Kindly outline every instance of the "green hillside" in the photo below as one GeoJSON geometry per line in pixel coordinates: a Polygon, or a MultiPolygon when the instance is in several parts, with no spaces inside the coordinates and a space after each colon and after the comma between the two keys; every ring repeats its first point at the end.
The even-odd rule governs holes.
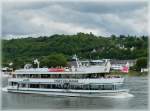
{"type": "MultiPolygon", "coordinates": [[[[26,63],[32,62],[34,58],[37,58],[42,61],[47,57],[54,54],[57,56],[58,55],[69,60],[73,54],[77,54],[81,59],[99,59],[103,58],[116,59],[136,59],[142,57],[147,57],[148,55],[148,37],[146,36],[139,37],[133,36],[127,36],[121,35],[117,37],[114,34],[110,37],[106,37],[96,36],[91,33],[90,34],[78,33],[75,35],[55,35],[47,37],[43,37],[33,38],[31,37],[18,39],[4,40],[2,42],[2,60],[3,66],[7,66],[9,62],[13,62],[15,65],[15,67],[19,67],[24,65],[26,63]]],[[[41,64],[45,65],[43,61],[41,64]]]]}

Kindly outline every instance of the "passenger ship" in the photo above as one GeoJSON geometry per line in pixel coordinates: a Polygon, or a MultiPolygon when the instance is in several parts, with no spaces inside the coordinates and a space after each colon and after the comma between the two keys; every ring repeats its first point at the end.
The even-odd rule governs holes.
{"type": "Polygon", "coordinates": [[[8,85],[7,90],[8,92],[27,93],[41,94],[48,95],[70,96],[94,97],[100,97],[115,96],[124,94],[128,94],[129,89],[125,89],[123,88],[124,82],[124,78],[117,76],[110,76],[109,73],[111,65],[109,60],[106,59],[102,60],[97,60],[79,61],[79,59],[75,56],[73,59],[72,63],[75,63],[69,68],[29,68],[25,67],[24,69],[20,69],[13,72],[12,77],[8,79],[8,85]]]}

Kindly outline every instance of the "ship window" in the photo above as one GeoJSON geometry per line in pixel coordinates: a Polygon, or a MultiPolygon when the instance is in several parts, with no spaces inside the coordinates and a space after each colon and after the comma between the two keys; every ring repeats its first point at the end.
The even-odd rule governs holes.
{"type": "Polygon", "coordinates": [[[71,89],[75,89],[75,85],[71,85],[70,88],[71,89]]]}
{"type": "Polygon", "coordinates": [[[52,88],[56,89],[54,88],[56,88],[55,84],[52,84],[52,88]]]}
{"type": "Polygon", "coordinates": [[[11,76],[14,78],[16,78],[16,75],[14,74],[11,76]]]}
{"type": "Polygon", "coordinates": [[[41,83],[40,88],[48,88],[51,87],[47,84],[42,84],[41,83]]]}
{"type": "Polygon", "coordinates": [[[94,90],[98,90],[99,88],[99,86],[97,85],[91,85],[90,89],[94,90]]]}
{"type": "Polygon", "coordinates": [[[38,78],[38,74],[30,74],[30,78],[38,78]]]}
{"type": "Polygon", "coordinates": [[[48,83],[47,88],[51,88],[51,85],[49,84],[48,83]]]}
{"type": "Polygon", "coordinates": [[[99,90],[104,90],[104,85],[99,85],[99,90]]]}
{"type": "Polygon", "coordinates": [[[22,88],[26,87],[26,84],[21,84],[21,87],[24,87],[22,88]]]}
{"type": "Polygon", "coordinates": [[[60,75],[59,73],[58,78],[61,78],[61,74],[60,75]]]}
{"type": "Polygon", "coordinates": [[[112,90],[113,89],[113,85],[104,85],[104,90],[112,90]]]}
{"type": "Polygon", "coordinates": [[[84,87],[81,85],[77,85],[76,84],[75,89],[82,89],[84,87]]]}
{"type": "Polygon", "coordinates": [[[117,86],[116,84],[116,89],[120,89],[124,88],[124,85],[122,84],[118,84],[117,86]]]}
{"type": "Polygon", "coordinates": [[[30,84],[30,88],[39,88],[39,84],[30,84]]]}
{"type": "Polygon", "coordinates": [[[89,90],[90,89],[90,85],[83,85],[83,89],[85,90],[89,90]]]}
{"type": "Polygon", "coordinates": [[[82,78],[82,75],[80,74],[76,74],[76,78],[78,79],[82,78]]]}
{"type": "Polygon", "coordinates": [[[51,78],[51,75],[47,74],[43,74],[42,73],[41,78],[51,78]]]}
{"type": "Polygon", "coordinates": [[[19,83],[15,82],[11,82],[13,83],[10,85],[15,86],[19,83]]]}
{"type": "Polygon", "coordinates": [[[19,75],[18,73],[17,78],[22,78],[23,77],[20,73],[19,75]]]}
{"type": "Polygon", "coordinates": [[[41,83],[40,88],[45,88],[52,89],[50,88],[55,89],[62,89],[63,88],[61,84],[42,84],[41,83]]]}

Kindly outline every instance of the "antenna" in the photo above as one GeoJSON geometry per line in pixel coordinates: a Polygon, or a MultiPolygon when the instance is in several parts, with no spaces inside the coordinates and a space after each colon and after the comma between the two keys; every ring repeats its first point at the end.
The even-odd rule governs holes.
{"type": "Polygon", "coordinates": [[[79,66],[79,62],[76,54],[74,54],[73,56],[73,60],[74,58],[75,60],[78,68],[79,66]]]}

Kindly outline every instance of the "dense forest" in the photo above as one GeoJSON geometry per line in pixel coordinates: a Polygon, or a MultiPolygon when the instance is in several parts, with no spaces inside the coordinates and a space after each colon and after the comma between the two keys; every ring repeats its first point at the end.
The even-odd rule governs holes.
{"type": "Polygon", "coordinates": [[[66,65],[66,61],[70,60],[72,56],[72,55],[77,54],[77,56],[81,59],[104,59],[102,58],[109,59],[136,59],[145,57],[146,59],[148,56],[148,37],[146,36],[137,37],[128,35],[129,36],[122,35],[118,36],[112,35],[109,37],[95,36],[95,35],[91,33],[89,34],[80,32],[74,35],[60,35],[56,34],[51,36],[46,36],[35,38],[31,37],[25,38],[16,39],[4,40],[2,42],[2,65],[7,67],[9,63],[12,62],[16,68],[22,67],[27,63],[31,63],[36,58],[40,61],[42,66],[49,65],[56,66],[54,65],[58,64],[63,66],[66,65]],[[60,64],[57,62],[58,61],[62,61],[62,63],[60,64]],[[48,62],[52,63],[50,64],[46,63],[48,62]],[[53,60],[54,61],[49,61],[49,60],[53,60]]]}

